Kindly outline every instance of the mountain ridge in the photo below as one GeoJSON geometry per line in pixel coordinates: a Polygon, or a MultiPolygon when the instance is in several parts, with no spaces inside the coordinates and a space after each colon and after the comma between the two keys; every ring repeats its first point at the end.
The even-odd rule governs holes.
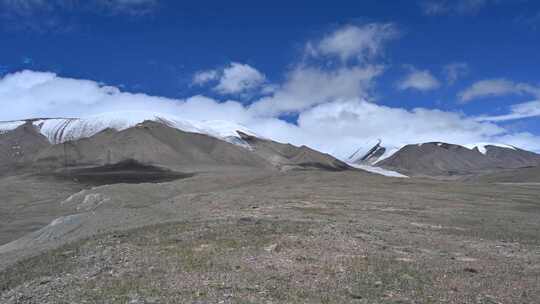
{"type": "MultiPolygon", "coordinates": [[[[165,120],[157,119],[155,120],[146,120],[133,126],[117,129],[110,127],[89,130],[90,136],[77,138],[54,143],[43,132],[43,126],[36,125],[36,120],[29,120],[13,129],[0,134],[0,143],[3,155],[0,167],[10,167],[10,170],[20,167],[41,170],[58,170],[63,168],[78,167],[104,166],[131,160],[144,164],[159,166],[185,173],[202,172],[220,170],[239,169],[280,170],[278,171],[314,169],[337,171],[353,169],[331,156],[303,146],[299,147],[288,144],[283,144],[255,136],[253,132],[245,133],[239,130],[234,130],[235,140],[231,140],[232,132],[225,128],[221,128],[220,138],[204,133],[185,131],[165,120]],[[8,158],[9,152],[17,146],[19,138],[29,140],[23,147],[29,147],[23,160],[8,158]],[[261,142],[265,142],[264,146],[273,148],[261,153],[261,142]],[[245,140],[250,137],[250,144],[245,140]]],[[[228,129],[235,124],[223,123],[228,129]]],[[[63,132],[61,127],[55,131],[63,132]]]]}
{"type": "Polygon", "coordinates": [[[447,176],[477,174],[483,172],[504,169],[515,169],[540,165],[540,155],[533,152],[528,151],[509,145],[497,143],[481,143],[462,145],[439,142],[430,142],[415,144],[409,144],[389,153],[385,147],[379,142],[363,156],[358,156],[351,161],[358,165],[371,165],[397,171],[403,174],[421,176],[447,176]]]}

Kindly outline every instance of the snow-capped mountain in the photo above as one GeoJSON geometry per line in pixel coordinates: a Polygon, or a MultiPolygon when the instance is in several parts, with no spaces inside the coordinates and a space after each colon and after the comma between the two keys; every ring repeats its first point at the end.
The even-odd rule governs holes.
{"type": "Polygon", "coordinates": [[[540,155],[509,145],[498,143],[478,143],[463,145],[459,145],[440,142],[433,142],[414,144],[388,148],[383,145],[381,140],[369,144],[353,153],[347,161],[353,166],[373,166],[396,171],[409,175],[455,175],[476,173],[481,171],[520,168],[540,165],[540,155]]]}
{"type": "Polygon", "coordinates": [[[430,176],[463,175],[472,174],[483,171],[519,168],[540,165],[540,155],[508,145],[499,143],[477,143],[462,145],[451,144],[442,142],[432,142],[394,146],[388,145],[379,140],[371,140],[355,151],[346,161],[350,166],[382,175],[402,177],[407,176],[430,176]]]}
{"type": "Polygon", "coordinates": [[[481,153],[485,155],[487,154],[489,149],[493,149],[495,147],[513,150],[516,151],[517,149],[516,147],[509,145],[497,143],[475,143],[473,144],[469,144],[463,145],[463,146],[472,150],[476,149],[477,150],[481,153]]]}
{"type": "Polygon", "coordinates": [[[16,121],[0,122],[0,134],[14,129],[30,121],[51,143],[56,144],[78,139],[90,137],[106,129],[114,129],[118,131],[124,130],[146,121],[155,121],[180,130],[188,132],[204,134],[238,145],[249,148],[249,145],[241,139],[237,132],[238,131],[255,136],[257,135],[244,126],[227,121],[213,120],[201,121],[181,119],[171,115],[161,113],[126,111],[121,112],[110,112],[97,115],[78,118],[41,118],[16,121]]]}
{"type": "Polygon", "coordinates": [[[369,141],[362,147],[356,150],[346,161],[352,164],[374,166],[379,162],[391,156],[398,151],[399,151],[400,147],[392,146],[383,146],[381,140],[375,141],[369,141]]]}
{"type": "MultiPolygon", "coordinates": [[[[376,141],[368,141],[365,146],[358,149],[347,159],[348,162],[357,164],[374,165],[392,156],[406,145],[398,146],[383,146],[381,139],[376,141]]],[[[460,145],[471,150],[475,150],[485,155],[488,155],[490,151],[497,149],[507,149],[516,151],[519,149],[510,145],[498,143],[474,143],[470,144],[460,145]]],[[[440,147],[444,145],[449,145],[448,143],[440,142],[435,142],[436,145],[440,147]]],[[[422,146],[427,143],[420,143],[416,145],[422,146]]]]}
{"type": "MultiPolygon", "coordinates": [[[[312,163],[323,167],[342,170],[350,166],[380,174],[393,176],[436,175],[454,175],[475,173],[484,170],[512,169],[540,165],[540,155],[508,145],[497,143],[477,143],[465,145],[458,145],[441,142],[434,142],[396,146],[389,145],[380,140],[369,141],[357,150],[343,163],[331,156],[306,148],[283,144],[259,136],[244,126],[229,121],[213,120],[202,121],[181,119],[173,115],[149,112],[122,111],[105,113],[97,115],[78,118],[37,118],[14,121],[0,122],[0,133],[10,134],[14,141],[6,146],[7,152],[12,154],[20,145],[16,134],[9,131],[26,129],[21,135],[35,134],[46,144],[54,145],[102,135],[108,130],[122,131],[145,126],[145,122],[156,123],[162,126],[191,133],[205,134],[213,138],[246,148],[241,152],[234,150],[228,156],[236,165],[237,156],[232,155],[249,151],[276,167],[305,167],[312,163]]],[[[104,140],[93,138],[101,145],[103,149],[91,155],[83,155],[83,160],[93,162],[127,158],[132,154],[144,160],[158,160],[163,156],[158,148],[154,151],[147,151],[136,145],[144,142],[143,135],[134,142],[133,152],[122,149],[103,148],[116,145],[112,139],[104,140]]],[[[180,145],[181,138],[169,138],[173,147],[177,144],[182,153],[189,147],[180,145]]],[[[50,148],[54,155],[64,153],[60,147],[50,148]]],[[[39,156],[27,147],[27,158],[31,155],[39,156]]],[[[210,159],[222,158],[223,155],[209,155],[210,159]]],[[[178,156],[176,152],[167,154],[172,159],[178,156]]],[[[85,147],[79,151],[88,152],[89,147],[85,147]]],[[[39,141],[38,149],[43,145],[39,141]]],[[[46,154],[42,150],[40,157],[46,154]]],[[[159,132],[167,132],[165,128],[159,132]]]]}
{"type": "Polygon", "coordinates": [[[219,170],[234,168],[242,170],[249,168],[276,170],[324,170],[339,171],[352,169],[347,164],[331,156],[309,148],[280,143],[261,137],[245,127],[233,122],[212,120],[204,121],[186,120],[166,114],[142,112],[114,112],[81,118],[38,118],[16,121],[0,122],[0,173],[5,168],[12,170],[40,167],[45,170],[81,166],[100,166],[130,161],[159,166],[183,172],[193,172],[219,170]]]}

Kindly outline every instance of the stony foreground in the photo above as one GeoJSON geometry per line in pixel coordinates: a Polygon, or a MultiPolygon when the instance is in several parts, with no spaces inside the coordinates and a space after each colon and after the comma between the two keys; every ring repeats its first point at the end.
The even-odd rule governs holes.
{"type": "MultiPolygon", "coordinates": [[[[0,303],[540,303],[540,184],[470,184],[413,179],[386,178],[357,172],[326,173],[313,171],[290,173],[239,173],[224,175],[201,175],[168,183],[132,185],[125,184],[101,186],[86,190],[63,203],[32,203],[32,198],[26,198],[25,217],[36,216],[48,204],[50,217],[76,213],[77,225],[48,227],[47,234],[41,232],[40,239],[28,239],[0,246],[0,259],[4,260],[0,276],[0,303]]],[[[75,185],[54,184],[61,190],[75,185]]],[[[33,179],[34,189],[45,186],[33,179]]],[[[13,224],[21,222],[14,214],[13,224]]],[[[16,181],[10,178],[11,190],[16,181]]],[[[2,179],[0,185],[6,185],[8,180],[2,179]]]]}

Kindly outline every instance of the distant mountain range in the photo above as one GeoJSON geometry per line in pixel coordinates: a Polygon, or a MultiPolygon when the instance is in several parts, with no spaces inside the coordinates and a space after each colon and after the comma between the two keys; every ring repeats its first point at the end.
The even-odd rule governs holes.
{"type": "Polygon", "coordinates": [[[248,169],[252,168],[274,170],[319,169],[336,171],[351,169],[346,163],[335,158],[304,146],[298,147],[288,144],[283,144],[258,136],[243,126],[223,121],[208,121],[204,122],[180,120],[173,117],[141,113],[127,113],[123,112],[83,119],[65,118],[41,119],[32,119],[0,123],[0,167],[5,172],[12,170],[55,170],[68,167],[103,166],[130,160],[185,172],[199,172],[232,169],[248,169]]]}
{"type": "Polygon", "coordinates": [[[380,141],[370,148],[362,148],[367,152],[363,154],[355,153],[347,160],[354,164],[375,166],[396,171],[409,176],[458,176],[487,173],[499,170],[515,169],[540,166],[540,155],[529,151],[523,150],[513,146],[495,143],[484,143],[472,144],[463,146],[441,142],[432,142],[406,145],[398,149],[394,147],[385,148],[380,141]]]}
{"type": "Polygon", "coordinates": [[[481,143],[462,146],[443,142],[432,142],[406,145],[402,147],[389,146],[378,140],[358,149],[347,159],[343,161],[305,146],[298,147],[262,137],[241,125],[225,121],[202,121],[184,120],[168,115],[144,112],[112,112],[85,118],[38,118],[15,121],[0,122],[0,169],[4,172],[23,170],[58,170],[63,168],[103,166],[129,161],[152,165],[188,173],[230,169],[299,170],[313,169],[335,171],[359,169],[379,174],[398,177],[408,176],[458,178],[490,174],[490,180],[497,179],[497,173],[504,172],[505,176],[511,175],[536,176],[536,169],[531,169],[524,175],[521,169],[540,167],[540,155],[513,146],[496,143],[481,143]]]}

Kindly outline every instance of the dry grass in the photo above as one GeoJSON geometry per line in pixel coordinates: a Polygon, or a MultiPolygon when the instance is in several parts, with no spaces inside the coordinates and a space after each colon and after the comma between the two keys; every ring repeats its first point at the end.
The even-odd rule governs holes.
{"type": "MultiPolygon", "coordinates": [[[[18,263],[0,273],[0,303],[354,303],[540,303],[540,250],[538,189],[509,186],[473,185],[428,181],[361,178],[336,173],[321,175],[299,173],[284,176],[237,180],[233,186],[227,181],[222,185],[197,183],[202,177],[162,186],[145,185],[145,192],[162,194],[161,188],[173,192],[188,189],[195,192],[166,199],[165,203],[148,207],[134,195],[128,196],[133,202],[121,202],[140,205],[137,212],[176,212],[181,222],[151,225],[122,232],[111,232],[72,243],[18,263]]],[[[110,210],[96,210],[99,217],[106,217],[110,210]]],[[[130,187],[108,188],[126,197],[120,190],[130,187]]],[[[113,208],[120,208],[117,200],[113,208]]]]}

